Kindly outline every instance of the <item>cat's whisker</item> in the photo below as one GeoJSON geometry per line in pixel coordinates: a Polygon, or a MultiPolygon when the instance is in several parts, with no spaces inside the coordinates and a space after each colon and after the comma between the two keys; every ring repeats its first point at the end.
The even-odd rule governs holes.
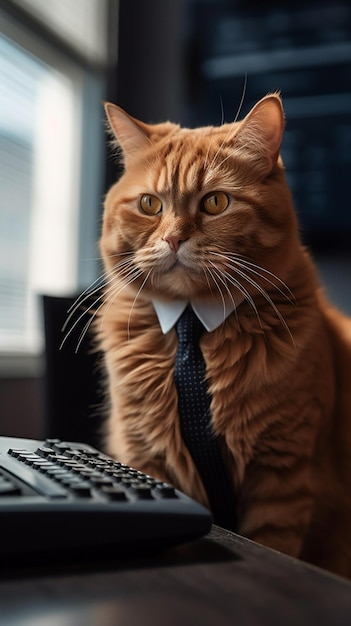
{"type": "MultiPolygon", "coordinates": [[[[73,316],[86,300],[94,294],[101,293],[88,308],[84,309],[74,322],[65,335],[60,345],[59,349],[61,350],[69,337],[85,315],[88,315],[105,296],[109,291],[113,291],[116,287],[115,284],[104,292],[100,291],[109,284],[113,283],[117,280],[121,281],[121,277],[115,273],[115,268],[114,268],[105,274],[110,274],[109,280],[93,290],[87,293],[84,298],[78,298],[74,308],[71,312],[66,321],[63,330],[67,329],[67,325],[73,316]]],[[[121,273],[124,278],[128,278],[133,271],[133,268],[125,267],[121,273]]],[[[95,316],[95,312],[93,316],[95,316]]],[[[90,326],[90,322],[88,326],[90,326]]]]}
{"type": "Polygon", "coordinates": [[[224,123],[225,117],[224,113],[224,109],[223,100],[221,95],[219,95],[221,110],[221,120],[220,125],[221,127],[224,123]]]}
{"type": "Polygon", "coordinates": [[[275,304],[270,297],[266,290],[254,280],[248,276],[245,272],[241,270],[236,266],[229,263],[225,263],[226,266],[233,270],[238,274],[260,293],[270,305],[274,311],[280,321],[282,325],[288,333],[294,346],[295,346],[295,342],[291,332],[287,323],[283,316],[275,304]]]}
{"type": "Polygon", "coordinates": [[[69,324],[73,317],[87,299],[93,295],[100,293],[99,297],[89,307],[85,308],[75,321],[73,323],[67,331],[58,349],[61,350],[65,344],[67,340],[81,320],[85,315],[89,314],[89,312],[96,304],[103,297],[101,293],[101,285],[99,287],[91,291],[83,298],[79,297],[76,301],[74,308],[68,316],[61,330],[65,332],[69,324]]]}
{"type": "MultiPolygon", "coordinates": [[[[110,277],[108,281],[99,277],[100,284],[99,284],[93,289],[91,289],[91,286],[83,292],[79,296],[67,311],[68,315],[62,327],[62,332],[65,332],[72,318],[75,314],[86,301],[93,296],[100,292],[102,288],[111,282],[114,279],[110,277]]],[[[88,307],[84,312],[89,311],[90,307],[88,307]]],[[[66,336],[61,346],[61,348],[66,339],[66,336]]]]}
{"type": "Polygon", "coordinates": [[[208,278],[208,269],[206,265],[205,267],[204,265],[203,270],[205,277],[211,296],[213,295],[213,291],[212,286],[208,278]]]}
{"type": "Polygon", "coordinates": [[[132,256],[133,253],[130,251],[126,251],[124,252],[120,252],[111,254],[107,254],[106,253],[105,258],[112,258],[124,256],[128,256],[126,255],[132,256]]]}
{"type": "Polygon", "coordinates": [[[238,109],[236,115],[234,119],[234,123],[237,122],[239,116],[241,111],[246,94],[247,84],[247,72],[245,75],[244,81],[243,90],[241,98],[238,109]]]}
{"type": "MultiPolygon", "coordinates": [[[[262,279],[269,284],[274,287],[276,291],[282,295],[292,306],[296,305],[296,299],[292,296],[288,295],[275,283],[262,273],[259,271],[245,265],[240,261],[233,261],[234,265],[241,267],[241,269],[248,271],[262,279]]],[[[272,274],[273,277],[278,278],[272,274]]],[[[291,294],[290,290],[289,291],[291,294]]]]}
{"type": "MultiPolygon", "coordinates": [[[[223,308],[224,320],[226,317],[226,305],[224,296],[222,290],[215,277],[215,274],[218,277],[216,270],[211,270],[210,268],[206,268],[211,277],[214,283],[217,288],[220,295],[222,302],[223,308]]],[[[223,280],[221,282],[224,284],[223,280]]]]}
{"type": "MultiPolygon", "coordinates": [[[[106,254],[105,257],[106,258],[114,258],[126,255],[130,255],[133,254],[129,251],[125,252],[122,252],[110,254],[106,254]]],[[[97,261],[101,262],[101,256],[96,256],[98,257],[88,257],[83,259],[84,262],[93,262],[97,261]]]]}
{"type": "MultiPolygon", "coordinates": [[[[67,311],[68,315],[62,328],[62,332],[65,332],[72,318],[75,314],[86,301],[97,293],[99,293],[103,287],[114,281],[116,277],[116,268],[125,272],[125,268],[121,266],[127,263],[124,260],[123,263],[117,265],[103,274],[94,281],[88,288],[83,291],[67,311]],[[93,290],[92,287],[97,283],[97,285],[93,290]]],[[[70,331],[64,338],[63,342],[61,344],[60,349],[61,349],[70,333],[70,331]]],[[[87,313],[91,307],[88,307],[83,314],[87,313]]],[[[77,325],[75,323],[71,330],[77,325]]],[[[77,320],[79,321],[83,315],[77,320]]]]}
{"type": "Polygon", "coordinates": [[[238,259],[239,262],[244,265],[250,271],[255,271],[249,269],[250,267],[258,270],[257,274],[265,280],[271,284],[293,305],[297,305],[296,299],[293,293],[285,282],[280,279],[277,275],[264,268],[245,259],[238,259]],[[264,275],[265,274],[270,276],[274,279],[286,290],[287,294],[284,293],[283,290],[278,287],[275,283],[268,280],[264,275]]]}
{"type": "MultiPolygon", "coordinates": [[[[224,286],[227,292],[228,293],[233,306],[236,319],[237,322],[240,329],[240,323],[237,310],[237,306],[234,298],[233,295],[230,290],[226,280],[222,277],[223,273],[213,264],[212,265],[217,269],[211,271],[216,273],[216,275],[218,279],[224,286]]],[[[226,314],[225,305],[224,308],[224,318],[226,318],[226,314]]]]}
{"type": "MultiPolygon", "coordinates": [[[[210,171],[215,172],[218,168],[218,164],[215,168],[214,166],[215,162],[216,164],[217,159],[221,152],[224,145],[229,137],[233,131],[232,128],[229,128],[228,132],[225,136],[214,156],[208,168],[210,171]]],[[[225,160],[231,156],[229,155],[228,155],[225,160]]]]}
{"type": "MultiPolygon", "coordinates": [[[[215,154],[210,164],[208,169],[212,171],[216,171],[218,168],[218,166],[214,167],[219,155],[221,154],[222,150],[223,147],[228,140],[228,139],[233,133],[233,126],[229,125],[228,131],[224,137],[215,154]]],[[[231,154],[227,156],[225,160],[231,156],[231,154]]]]}
{"type": "MultiPolygon", "coordinates": [[[[220,169],[225,161],[231,157],[232,153],[228,154],[215,168],[214,166],[221,151],[228,138],[233,131],[230,125],[228,132],[224,138],[217,151],[213,158],[209,167],[214,173],[220,169]]],[[[244,83],[243,90],[237,113],[233,123],[236,123],[240,113],[245,98],[247,85],[247,75],[246,73],[244,83]]]]}
{"type": "Polygon", "coordinates": [[[104,313],[101,319],[101,328],[103,325],[103,321],[109,310],[119,295],[125,288],[143,275],[143,272],[138,268],[134,268],[135,274],[131,273],[126,282],[122,281],[122,285],[116,285],[114,289],[115,290],[111,290],[109,297],[104,303],[106,306],[104,313]]]}
{"type": "Polygon", "coordinates": [[[88,314],[90,310],[93,310],[97,303],[102,300],[104,294],[100,294],[100,295],[92,304],[88,309],[83,310],[83,311],[78,317],[69,329],[67,333],[65,335],[59,347],[59,350],[61,350],[66,342],[73,332],[74,330],[83,318],[84,316],[88,314]]]}
{"type": "MultiPolygon", "coordinates": [[[[85,296],[88,297],[90,296],[100,289],[104,282],[106,276],[106,272],[97,278],[81,293],[79,295],[69,308],[68,307],[67,314],[71,313],[79,305],[86,300],[85,296]]],[[[64,331],[69,321],[71,316],[69,315],[64,324],[61,331],[64,331]]]]}
{"type": "Polygon", "coordinates": [[[228,294],[233,306],[236,312],[236,303],[233,295],[231,292],[225,279],[222,277],[220,269],[211,261],[210,262],[214,269],[211,271],[214,272],[220,281],[224,286],[228,294]]]}
{"type": "Polygon", "coordinates": [[[229,159],[233,157],[234,152],[235,151],[231,152],[224,158],[214,167],[212,166],[211,168],[212,174],[215,174],[221,171],[223,164],[229,159]]]}
{"type": "MultiPolygon", "coordinates": [[[[293,293],[285,282],[280,279],[277,275],[263,267],[255,263],[250,259],[242,256],[241,254],[235,253],[230,253],[224,255],[228,260],[239,261],[246,266],[250,267],[255,268],[261,272],[268,275],[274,279],[280,284],[283,289],[285,289],[289,296],[284,296],[290,299],[292,304],[297,304],[296,298],[293,293]]],[[[278,287],[273,282],[273,286],[278,287]]]]}
{"type": "Polygon", "coordinates": [[[75,353],[77,354],[84,338],[86,335],[90,327],[93,322],[95,317],[103,306],[104,302],[102,302],[97,308],[92,315],[88,320],[82,330],[78,339],[77,345],[76,345],[75,349],[75,353]]]}
{"type": "Polygon", "coordinates": [[[91,296],[104,286],[110,282],[110,278],[115,275],[116,271],[121,269],[129,264],[130,260],[123,259],[121,262],[116,264],[112,269],[108,270],[102,274],[91,283],[78,297],[68,309],[67,313],[71,313],[66,320],[63,326],[62,331],[64,331],[72,316],[75,312],[79,306],[81,306],[86,299],[91,296]]]}
{"type": "Polygon", "coordinates": [[[105,310],[101,318],[100,328],[102,327],[104,319],[108,311],[120,293],[130,284],[142,275],[142,271],[134,268],[135,273],[131,272],[127,281],[121,281],[120,277],[117,276],[119,283],[111,287],[100,296],[91,307],[91,311],[100,299],[101,302],[89,319],[85,325],[79,337],[75,352],[78,352],[81,344],[87,332],[102,308],[106,306],[105,310]],[[105,299],[107,295],[109,299],[105,299]]]}
{"type": "Polygon", "coordinates": [[[261,329],[263,330],[263,328],[257,307],[256,306],[252,297],[245,287],[228,272],[214,265],[212,261],[209,262],[216,267],[217,271],[220,271],[226,280],[240,291],[244,298],[249,304],[254,312],[256,316],[261,329]]]}
{"type": "Polygon", "coordinates": [[[212,252],[213,256],[218,256],[241,267],[241,268],[251,272],[258,276],[270,284],[285,298],[293,305],[296,305],[296,298],[289,288],[277,275],[262,267],[250,261],[235,253],[227,254],[212,252]],[[266,274],[278,282],[282,289],[273,281],[263,274],[266,274]],[[285,289],[287,293],[282,290],[285,289]]]}
{"type": "Polygon", "coordinates": [[[146,283],[152,272],[151,268],[146,275],[142,283],[139,288],[137,293],[134,299],[129,313],[128,320],[128,327],[127,325],[128,331],[128,342],[130,339],[130,324],[133,310],[137,300],[143,289],[146,283]]]}
{"type": "Polygon", "coordinates": [[[213,132],[211,129],[211,134],[206,153],[205,160],[203,166],[203,170],[206,170],[207,167],[207,163],[209,155],[210,150],[212,145],[213,137],[213,132]]]}
{"type": "Polygon", "coordinates": [[[228,281],[230,283],[240,291],[244,297],[244,298],[249,304],[251,308],[255,314],[257,318],[258,323],[262,331],[264,331],[259,312],[251,295],[245,287],[228,272],[222,269],[221,271],[228,281]]]}

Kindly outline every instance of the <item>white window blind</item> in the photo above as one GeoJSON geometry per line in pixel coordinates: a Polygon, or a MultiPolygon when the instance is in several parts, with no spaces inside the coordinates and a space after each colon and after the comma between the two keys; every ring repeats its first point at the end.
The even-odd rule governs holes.
{"type": "MultiPolygon", "coordinates": [[[[40,294],[65,295],[75,293],[97,277],[96,242],[98,234],[103,164],[103,113],[102,104],[104,89],[103,73],[95,73],[49,45],[11,19],[6,18],[4,34],[0,34],[0,368],[6,374],[6,365],[16,356],[39,355],[43,345],[40,294]]],[[[95,60],[103,58],[105,44],[99,47],[99,25],[103,24],[107,4],[106,0],[77,2],[22,0],[19,4],[28,4],[33,11],[45,6],[51,10],[51,18],[46,17],[48,25],[53,22],[61,32],[60,19],[65,24],[67,38],[74,24],[78,32],[83,8],[89,17],[80,23],[81,32],[71,42],[79,47],[79,38],[90,39],[88,46],[95,60]],[[99,20],[95,20],[95,35],[91,35],[95,13],[88,10],[93,7],[101,9],[99,20]],[[71,21],[67,12],[70,6],[72,10],[71,21]]]]}
{"type": "Polygon", "coordinates": [[[40,347],[40,335],[37,295],[54,289],[57,294],[76,288],[78,196],[80,157],[77,147],[80,141],[80,127],[77,106],[77,84],[29,54],[4,37],[0,37],[0,78],[2,86],[0,98],[0,189],[1,193],[0,226],[0,343],[2,351],[38,351],[40,347]]]}

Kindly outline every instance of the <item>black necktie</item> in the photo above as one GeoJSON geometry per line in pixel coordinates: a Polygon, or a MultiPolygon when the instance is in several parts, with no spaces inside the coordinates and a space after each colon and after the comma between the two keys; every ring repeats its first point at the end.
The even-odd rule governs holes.
{"type": "Polygon", "coordinates": [[[229,529],[234,530],[236,525],[235,518],[234,488],[231,483],[221,455],[217,439],[212,429],[210,407],[211,399],[205,378],[205,363],[199,345],[199,340],[205,329],[189,305],[179,319],[176,326],[178,337],[178,346],[175,365],[175,379],[178,395],[178,408],[182,437],[191,455],[201,477],[208,496],[213,516],[214,522],[229,529]]]}

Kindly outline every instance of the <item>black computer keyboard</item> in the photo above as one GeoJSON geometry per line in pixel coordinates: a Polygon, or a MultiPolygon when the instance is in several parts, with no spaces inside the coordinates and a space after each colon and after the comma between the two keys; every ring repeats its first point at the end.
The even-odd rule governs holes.
{"type": "Polygon", "coordinates": [[[122,555],[157,549],[194,539],[207,533],[211,526],[211,515],[204,507],[171,486],[114,460],[87,444],[50,439],[43,441],[5,437],[0,437],[0,526],[1,530],[0,555],[26,556],[31,555],[60,555],[81,552],[92,554],[122,555]]]}

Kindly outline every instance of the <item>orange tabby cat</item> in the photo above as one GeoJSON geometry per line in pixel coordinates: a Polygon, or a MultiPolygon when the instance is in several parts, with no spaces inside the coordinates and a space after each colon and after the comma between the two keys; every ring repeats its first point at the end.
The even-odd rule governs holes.
{"type": "Polygon", "coordinates": [[[170,123],[149,125],[134,119],[114,104],[106,104],[108,120],[124,158],[125,172],[106,197],[101,248],[106,271],[104,303],[99,312],[98,335],[106,357],[111,402],[106,438],[108,452],[124,462],[171,483],[207,506],[208,498],[194,462],[181,437],[173,372],[178,339],[174,327],[163,332],[153,303],[187,301],[222,311],[219,324],[200,338],[211,398],[212,425],[233,483],[233,498],[226,507],[237,507],[238,532],[268,546],[351,577],[351,321],[326,303],[312,260],[300,241],[296,217],[279,153],[285,118],[278,94],[263,97],[241,122],[189,130],[170,123]]]}

